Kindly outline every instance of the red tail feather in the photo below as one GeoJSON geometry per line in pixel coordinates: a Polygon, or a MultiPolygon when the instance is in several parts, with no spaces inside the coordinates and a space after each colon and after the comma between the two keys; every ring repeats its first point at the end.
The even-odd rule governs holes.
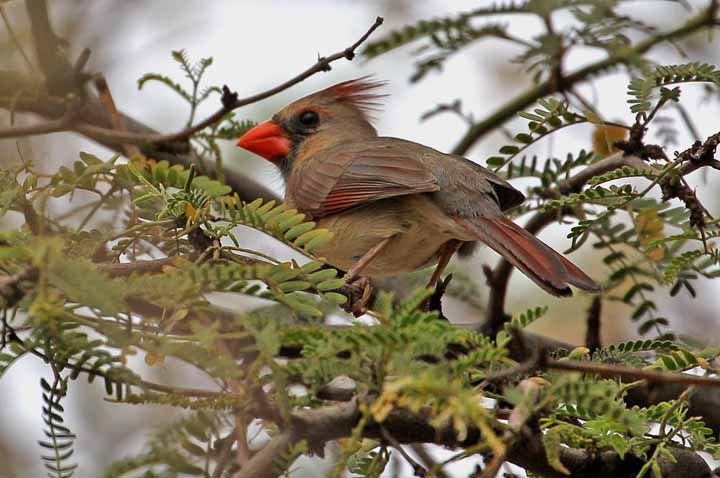
{"type": "Polygon", "coordinates": [[[455,220],[474,234],[482,242],[486,244],[520,270],[542,288],[553,295],[562,296],[572,295],[569,285],[575,286],[583,290],[594,292],[599,291],[599,286],[575,265],[524,229],[505,217],[489,218],[478,217],[471,220],[459,218],[455,220]]]}

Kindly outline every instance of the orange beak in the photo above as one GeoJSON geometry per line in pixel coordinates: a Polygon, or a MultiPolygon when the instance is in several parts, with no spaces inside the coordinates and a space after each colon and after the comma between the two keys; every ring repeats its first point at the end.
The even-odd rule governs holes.
{"type": "Polygon", "coordinates": [[[242,148],[261,156],[268,160],[273,161],[289,155],[292,143],[281,127],[272,121],[267,121],[254,127],[239,138],[237,145],[242,148]]]}

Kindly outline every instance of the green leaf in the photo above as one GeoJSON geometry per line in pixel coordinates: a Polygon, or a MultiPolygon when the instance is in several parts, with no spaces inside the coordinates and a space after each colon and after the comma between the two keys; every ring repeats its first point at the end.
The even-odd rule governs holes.
{"type": "Polygon", "coordinates": [[[559,472],[566,475],[570,475],[570,471],[563,464],[560,458],[560,454],[562,449],[562,442],[559,430],[553,428],[547,431],[542,437],[542,439],[548,464],[554,469],[559,472]]]}
{"type": "Polygon", "coordinates": [[[332,279],[321,282],[316,285],[316,287],[318,290],[323,292],[338,289],[344,286],[346,282],[344,278],[338,278],[336,279],[332,279]]]}
{"type": "Polygon", "coordinates": [[[0,217],[4,215],[10,207],[16,198],[20,190],[20,186],[17,182],[14,174],[6,170],[0,170],[0,217]]]}
{"type": "Polygon", "coordinates": [[[125,304],[123,300],[123,287],[121,283],[98,271],[96,266],[88,259],[75,257],[71,258],[64,256],[51,256],[46,269],[48,282],[54,287],[60,290],[71,301],[97,309],[109,315],[113,315],[125,309],[125,304]]]}
{"type": "Polygon", "coordinates": [[[307,222],[291,227],[285,234],[285,240],[292,241],[298,237],[314,229],[316,224],[315,222],[307,222]]]}
{"type": "Polygon", "coordinates": [[[96,156],[92,154],[84,152],[80,152],[79,155],[81,160],[88,166],[93,166],[103,164],[103,161],[96,156]]]}
{"type": "Polygon", "coordinates": [[[520,150],[520,148],[516,146],[512,145],[505,145],[500,148],[499,151],[502,154],[512,155],[517,154],[520,150]]]}
{"type": "Polygon", "coordinates": [[[337,305],[341,305],[347,302],[347,297],[342,294],[335,292],[327,292],[323,294],[323,298],[329,302],[337,305]]]}
{"type": "Polygon", "coordinates": [[[486,163],[488,168],[496,168],[501,166],[506,162],[505,158],[498,156],[492,156],[487,159],[486,163]]]}
{"type": "Polygon", "coordinates": [[[620,459],[624,459],[625,455],[630,447],[628,440],[622,435],[613,433],[606,436],[604,441],[611,446],[614,451],[619,455],[620,459]]]}
{"type": "Polygon", "coordinates": [[[516,135],[514,139],[519,142],[521,143],[528,144],[533,142],[533,139],[531,135],[524,133],[520,133],[516,135]]]}

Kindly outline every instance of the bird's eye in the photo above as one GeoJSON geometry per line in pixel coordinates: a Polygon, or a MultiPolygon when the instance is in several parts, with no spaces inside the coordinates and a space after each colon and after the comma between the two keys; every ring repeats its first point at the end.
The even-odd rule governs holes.
{"type": "Polygon", "coordinates": [[[319,116],[317,112],[311,110],[307,110],[299,114],[298,121],[304,126],[308,127],[312,127],[317,125],[319,121],[319,116]]]}

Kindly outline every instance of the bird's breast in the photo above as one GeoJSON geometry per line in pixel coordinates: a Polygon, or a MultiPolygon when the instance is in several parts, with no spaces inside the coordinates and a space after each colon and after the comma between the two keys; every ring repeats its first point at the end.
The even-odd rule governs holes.
{"type": "Polygon", "coordinates": [[[368,252],[372,248],[386,238],[392,238],[388,244],[362,273],[368,276],[383,276],[413,271],[436,264],[441,246],[451,239],[474,240],[461,228],[439,209],[428,195],[416,194],[377,201],[360,207],[322,218],[318,222],[318,227],[327,228],[334,233],[333,239],[324,247],[316,251],[318,255],[323,257],[332,265],[346,271],[368,252]]]}

